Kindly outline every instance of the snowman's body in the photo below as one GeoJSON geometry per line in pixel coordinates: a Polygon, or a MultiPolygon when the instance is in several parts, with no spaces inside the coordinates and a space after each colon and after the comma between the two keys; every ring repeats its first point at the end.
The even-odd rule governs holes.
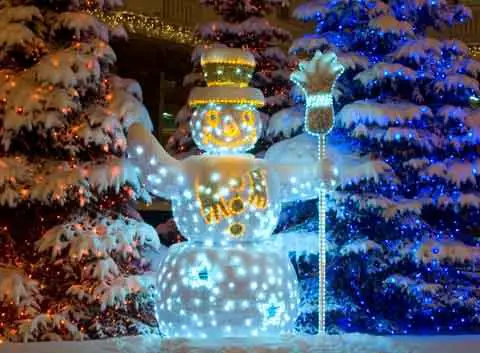
{"type": "Polygon", "coordinates": [[[226,246],[211,246],[204,243],[192,243],[188,242],[173,246],[163,264],[158,279],[159,300],[157,311],[161,332],[170,337],[199,337],[203,338],[228,337],[239,337],[263,335],[276,335],[290,330],[297,313],[297,279],[296,274],[290,263],[288,256],[266,242],[245,243],[240,246],[231,244],[226,246]]]}
{"type": "Polygon", "coordinates": [[[287,332],[296,316],[297,300],[297,288],[296,275],[287,255],[276,249],[271,240],[281,210],[279,177],[266,161],[246,155],[191,157],[182,163],[186,177],[184,183],[185,191],[172,202],[174,216],[179,229],[190,241],[172,248],[162,267],[158,280],[160,299],[157,311],[161,329],[167,336],[196,337],[261,335],[287,332]]]}
{"type": "Polygon", "coordinates": [[[272,240],[283,202],[314,198],[318,195],[322,173],[321,165],[282,164],[275,161],[258,159],[246,153],[256,142],[261,132],[261,117],[256,108],[264,103],[261,91],[245,87],[253,70],[255,63],[252,55],[237,49],[213,49],[201,59],[209,78],[207,88],[197,88],[191,94],[189,104],[196,109],[191,121],[192,135],[198,146],[205,150],[206,154],[179,161],[169,156],[147,130],[137,124],[129,128],[129,151],[145,175],[145,182],[152,193],[172,200],[173,212],[179,231],[190,241],[172,247],[159,272],[158,281],[159,300],[157,310],[161,331],[167,336],[190,337],[209,337],[275,335],[290,330],[296,317],[298,297],[296,275],[287,255],[275,247],[272,240]],[[223,82],[218,82],[222,72],[229,77],[223,82]]]}

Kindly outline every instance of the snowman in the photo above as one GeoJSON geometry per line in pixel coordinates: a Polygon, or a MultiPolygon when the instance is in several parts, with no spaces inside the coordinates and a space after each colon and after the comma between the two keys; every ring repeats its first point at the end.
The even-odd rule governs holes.
{"type": "MultiPolygon", "coordinates": [[[[276,335],[290,331],[296,317],[298,301],[296,275],[287,255],[274,246],[272,235],[278,221],[282,203],[316,198],[324,180],[331,178],[329,162],[305,165],[278,163],[274,160],[260,159],[246,152],[255,145],[262,131],[262,120],[258,109],[264,105],[264,97],[261,91],[248,86],[255,68],[255,61],[252,54],[241,49],[215,48],[206,51],[200,59],[208,87],[197,87],[190,93],[189,104],[194,110],[191,122],[192,137],[197,145],[204,153],[181,161],[169,156],[153,136],[139,124],[131,125],[128,134],[129,157],[141,171],[147,189],[154,195],[171,200],[173,214],[179,230],[188,241],[171,247],[158,272],[158,298],[157,313],[161,332],[168,337],[208,338],[276,335]]],[[[310,104],[306,114],[314,116],[331,114],[331,100],[330,90],[341,67],[337,62],[334,54],[323,55],[319,53],[308,63],[304,63],[303,76],[298,80],[308,92],[315,104],[310,104]],[[309,83],[318,81],[318,77],[322,78],[322,85],[309,83]]]]}

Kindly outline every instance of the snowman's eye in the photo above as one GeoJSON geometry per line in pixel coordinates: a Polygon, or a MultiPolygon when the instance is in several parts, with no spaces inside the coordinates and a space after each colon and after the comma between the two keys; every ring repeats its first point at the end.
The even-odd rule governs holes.
{"type": "Polygon", "coordinates": [[[244,124],[250,125],[250,126],[254,124],[254,115],[252,111],[246,111],[242,113],[242,120],[244,124]]]}
{"type": "Polygon", "coordinates": [[[216,110],[211,110],[207,112],[205,116],[206,116],[207,125],[213,128],[214,128],[218,127],[220,120],[220,112],[216,110]]]}

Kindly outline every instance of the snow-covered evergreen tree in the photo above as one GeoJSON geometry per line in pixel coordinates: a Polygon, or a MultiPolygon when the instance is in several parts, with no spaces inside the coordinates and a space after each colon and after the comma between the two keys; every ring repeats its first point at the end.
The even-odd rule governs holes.
{"type": "MultiPolygon", "coordinates": [[[[469,96],[479,95],[480,63],[472,59],[465,44],[457,40],[438,40],[427,37],[426,30],[431,27],[439,29],[469,20],[470,10],[461,5],[452,5],[445,0],[398,0],[388,1],[366,0],[314,0],[300,6],[295,12],[296,18],[315,23],[315,33],[296,40],[291,52],[301,55],[311,55],[315,50],[334,51],[347,70],[336,85],[335,97],[337,116],[337,126],[329,140],[330,149],[350,154],[350,160],[366,160],[346,176],[340,175],[340,184],[335,193],[328,219],[329,235],[328,274],[329,300],[327,323],[330,331],[365,331],[379,333],[448,332],[471,332],[480,330],[479,312],[480,306],[479,277],[476,268],[479,262],[480,155],[479,157],[480,110],[469,106],[469,96]]],[[[281,156],[288,150],[301,150],[314,141],[304,134],[282,143],[276,152],[281,156]]],[[[303,320],[315,326],[315,315],[306,315],[303,320]]],[[[311,306],[303,311],[314,312],[316,301],[310,301],[311,306]]],[[[315,294],[317,289],[307,285],[305,289],[315,294]]],[[[311,326],[303,329],[314,332],[311,326]]]]}
{"type": "Polygon", "coordinates": [[[153,275],[149,272],[152,264],[151,255],[161,247],[155,229],[132,217],[129,200],[144,196],[138,173],[125,158],[126,144],[125,131],[132,122],[140,122],[151,129],[149,116],[141,102],[142,94],[137,82],[113,75],[109,71],[117,58],[108,43],[112,35],[123,33],[118,29],[112,30],[84,10],[103,10],[118,5],[120,1],[13,0],[0,2],[0,319],[0,340],[22,341],[69,340],[101,338],[155,332],[153,275]]]}
{"type": "MultiPolygon", "coordinates": [[[[196,32],[198,37],[204,44],[195,49],[192,56],[193,72],[185,77],[184,83],[185,87],[200,86],[205,84],[200,65],[200,58],[204,47],[220,47],[243,48],[250,50],[254,55],[257,63],[257,67],[252,79],[252,86],[262,90],[266,98],[266,105],[262,110],[264,114],[264,127],[266,127],[270,116],[280,110],[290,105],[289,93],[291,85],[289,79],[291,61],[279,46],[291,40],[291,35],[286,31],[271,24],[266,17],[277,8],[288,5],[288,0],[200,0],[201,5],[212,8],[221,19],[199,25],[196,32]]],[[[167,150],[174,154],[195,153],[195,148],[190,136],[190,124],[191,110],[185,106],[176,116],[177,131],[168,141],[167,150]]],[[[263,141],[257,149],[263,150],[267,141],[263,141]]]]}

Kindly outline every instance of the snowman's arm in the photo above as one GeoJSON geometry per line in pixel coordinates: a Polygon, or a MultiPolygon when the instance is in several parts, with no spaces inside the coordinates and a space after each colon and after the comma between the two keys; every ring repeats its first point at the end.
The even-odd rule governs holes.
{"type": "Polygon", "coordinates": [[[332,180],[332,175],[329,161],[321,162],[316,161],[310,164],[282,163],[275,164],[270,161],[269,164],[277,176],[280,183],[280,198],[282,203],[300,200],[304,201],[318,198],[320,188],[332,180]]]}
{"type": "Polygon", "coordinates": [[[140,170],[142,180],[150,193],[163,198],[172,199],[180,195],[185,187],[186,174],[183,167],[182,163],[169,155],[158,142],[156,138],[139,123],[131,124],[131,126],[128,131],[128,146],[127,150],[130,161],[140,170]]]}

